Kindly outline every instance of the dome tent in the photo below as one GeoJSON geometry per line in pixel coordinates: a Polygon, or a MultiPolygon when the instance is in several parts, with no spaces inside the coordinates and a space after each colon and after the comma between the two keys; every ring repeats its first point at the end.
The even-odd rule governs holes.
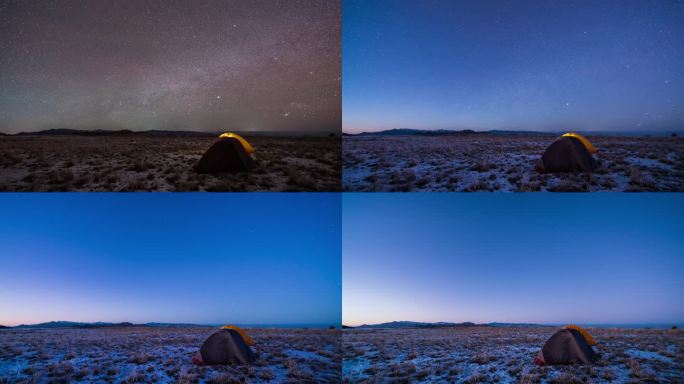
{"type": "Polygon", "coordinates": [[[541,172],[590,172],[594,170],[596,166],[596,161],[592,156],[588,146],[595,152],[596,148],[584,138],[580,139],[577,134],[567,134],[558,138],[546,149],[537,165],[537,170],[541,172]],[[588,145],[583,144],[583,139],[588,145]]]}
{"type": "Polygon", "coordinates": [[[218,139],[229,138],[234,138],[238,140],[239,140],[247,154],[253,154],[255,151],[252,145],[245,139],[242,136],[232,132],[227,132],[220,135],[218,139]]]}
{"type": "Polygon", "coordinates": [[[241,364],[248,364],[254,361],[255,357],[254,353],[245,342],[238,331],[231,329],[222,329],[212,334],[205,340],[200,349],[193,358],[192,362],[197,365],[207,365],[230,364],[234,363],[241,364]]]}
{"type": "Polygon", "coordinates": [[[246,151],[240,140],[234,137],[221,138],[212,145],[204,154],[194,167],[194,170],[199,173],[215,173],[219,172],[246,171],[254,167],[254,161],[246,151]]]}
{"type": "Polygon", "coordinates": [[[590,346],[595,346],[597,345],[597,341],[585,330],[579,326],[578,325],[570,324],[572,325],[567,325],[563,328],[568,329],[572,329],[576,330],[581,333],[584,338],[590,346]]]}
{"type": "Polygon", "coordinates": [[[255,344],[254,340],[249,336],[246,331],[239,327],[232,325],[225,325],[220,328],[223,329],[230,329],[235,331],[238,332],[248,346],[254,346],[255,344]]]}
{"type": "MultiPolygon", "coordinates": [[[[534,360],[535,364],[542,366],[547,365],[576,364],[590,364],[598,359],[598,355],[593,349],[584,335],[591,337],[586,331],[577,326],[569,326],[559,330],[550,337],[538,353],[534,360]]],[[[592,337],[591,341],[596,342],[592,337]]]]}
{"type": "Polygon", "coordinates": [[[579,139],[585,147],[589,153],[593,155],[594,154],[598,152],[597,148],[590,143],[585,137],[577,133],[571,132],[569,132],[564,134],[563,133],[562,137],[573,137],[579,139]]]}

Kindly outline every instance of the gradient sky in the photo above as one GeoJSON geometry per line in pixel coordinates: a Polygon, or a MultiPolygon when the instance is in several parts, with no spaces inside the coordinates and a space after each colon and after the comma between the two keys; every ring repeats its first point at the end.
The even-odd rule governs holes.
{"type": "Polygon", "coordinates": [[[340,246],[341,206],[339,194],[1,194],[0,200],[0,324],[11,325],[58,320],[78,321],[183,322],[209,324],[339,324],[341,317],[341,263],[340,246]]]}
{"type": "Polygon", "coordinates": [[[104,129],[236,130],[241,131],[340,131],[341,120],[341,5],[338,1],[318,0],[105,0],[0,1],[0,132],[10,133],[53,128],[104,129]]]}
{"type": "Polygon", "coordinates": [[[509,195],[424,193],[420,194],[344,194],[343,199],[343,324],[355,325],[400,320],[474,322],[592,323],[630,324],[641,323],[684,323],[684,257],[684,197],[680,194],[513,194],[509,195]]]}
{"type": "Polygon", "coordinates": [[[403,1],[343,0],[343,131],[351,133],[396,128],[439,129],[493,129],[607,131],[682,131],[684,124],[684,2],[673,0],[453,1],[449,0],[403,1]]]}

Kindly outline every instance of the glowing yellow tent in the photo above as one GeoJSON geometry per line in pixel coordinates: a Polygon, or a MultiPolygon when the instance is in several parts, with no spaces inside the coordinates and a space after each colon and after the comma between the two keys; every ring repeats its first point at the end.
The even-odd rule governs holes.
{"type": "Polygon", "coordinates": [[[576,325],[568,325],[563,328],[568,329],[572,329],[577,331],[581,333],[584,338],[589,346],[593,346],[597,345],[597,342],[587,331],[580,327],[576,325]]]}
{"type": "Polygon", "coordinates": [[[577,133],[570,132],[562,135],[562,136],[578,138],[576,139],[580,140],[590,154],[594,154],[597,152],[597,148],[592,145],[586,138],[581,135],[577,133]]]}
{"type": "Polygon", "coordinates": [[[230,329],[235,331],[239,333],[243,339],[245,343],[249,346],[251,346],[255,345],[255,343],[253,339],[242,329],[236,326],[232,325],[226,325],[221,327],[221,329],[230,329]]]}
{"type": "Polygon", "coordinates": [[[254,153],[255,151],[251,144],[241,136],[237,134],[231,132],[227,132],[220,135],[219,138],[234,138],[240,141],[240,142],[247,153],[250,154],[254,153]]]}

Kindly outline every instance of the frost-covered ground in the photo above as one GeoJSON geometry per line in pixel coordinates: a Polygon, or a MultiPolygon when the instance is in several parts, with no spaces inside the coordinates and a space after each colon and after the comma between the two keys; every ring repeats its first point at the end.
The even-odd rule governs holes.
{"type": "Polygon", "coordinates": [[[482,327],[462,328],[343,330],[343,378],[346,383],[442,382],[475,383],[609,383],[643,382],[652,383],[684,383],[684,332],[667,330],[587,329],[599,341],[596,349],[601,355],[601,359],[591,366],[564,366],[538,367],[532,361],[545,342],[557,329],[550,327],[529,328],[525,327],[482,327]]]}
{"type": "Polygon", "coordinates": [[[305,382],[340,383],[341,360],[340,330],[246,329],[254,340],[259,357],[252,366],[219,366],[195,367],[190,360],[202,343],[216,329],[208,328],[165,328],[135,327],[130,328],[60,329],[26,330],[0,329],[0,383],[48,383],[75,382],[126,383],[139,382],[162,383],[237,383],[241,382],[260,383],[305,382]]]}
{"type": "Polygon", "coordinates": [[[673,137],[587,137],[600,150],[595,156],[600,165],[594,173],[539,174],[533,170],[536,161],[556,136],[542,135],[464,134],[460,135],[426,136],[360,136],[343,138],[343,190],[348,191],[684,191],[684,139],[673,137]]]}
{"type": "Polygon", "coordinates": [[[256,149],[256,167],[249,172],[210,175],[194,173],[192,167],[215,140],[214,136],[184,137],[170,136],[124,135],[89,136],[66,135],[62,136],[0,136],[0,191],[341,191],[341,146],[339,138],[292,137],[272,137],[256,136],[247,138],[256,149]]]}

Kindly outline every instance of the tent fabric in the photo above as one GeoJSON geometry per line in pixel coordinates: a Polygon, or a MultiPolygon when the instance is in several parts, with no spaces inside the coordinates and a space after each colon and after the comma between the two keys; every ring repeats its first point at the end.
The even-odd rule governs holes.
{"type": "Polygon", "coordinates": [[[539,352],[534,362],[539,365],[584,364],[591,364],[599,357],[587,342],[580,332],[574,329],[560,329],[547,340],[543,347],[539,352]]]}
{"type": "Polygon", "coordinates": [[[596,166],[596,162],[587,149],[578,138],[569,136],[561,136],[548,147],[542,156],[541,161],[541,167],[544,172],[590,172],[594,170],[596,166]]]}
{"type": "Polygon", "coordinates": [[[567,325],[563,328],[568,329],[573,329],[581,333],[581,334],[589,345],[591,346],[595,346],[597,345],[597,341],[585,330],[579,326],[573,324],[571,325],[567,325]]]}
{"type": "Polygon", "coordinates": [[[569,137],[574,137],[580,140],[590,154],[594,154],[598,152],[597,148],[591,144],[591,142],[583,136],[577,133],[571,132],[562,135],[562,136],[569,137]]]}
{"type": "Polygon", "coordinates": [[[238,139],[234,138],[223,138],[215,142],[204,154],[194,168],[197,173],[215,173],[220,172],[243,171],[251,169],[254,165],[254,161],[247,153],[238,139]]]}
{"type": "Polygon", "coordinates": [[[236,134],[232,132],[226,132],[228,133],[224,133],[219,136],[220,139],[225,138],[234,138],[239,140],[245,150],[248,154],[253,154],[255,151],[252,145],[245,139],[240,135],[236,134]]]}
{"type": "Polygon", "coordinates": [[[228,364],[232,363],[245,364],[251,363],[255,358],[254,354],[237,331],[230,329],[221,329],[208,337],[202,345],[199,351],[202,359],[202,364],[207,365],[228,364]]]}
{"type": "Polygon", "coordinates": [[[247,333],[247,332],[239,327],[232,325],[226,325],[221,327],[221,329],[230,329],[235,331],[238,332],[248,346],[254,346],[255,344],[254,340],[247,333]]]}

